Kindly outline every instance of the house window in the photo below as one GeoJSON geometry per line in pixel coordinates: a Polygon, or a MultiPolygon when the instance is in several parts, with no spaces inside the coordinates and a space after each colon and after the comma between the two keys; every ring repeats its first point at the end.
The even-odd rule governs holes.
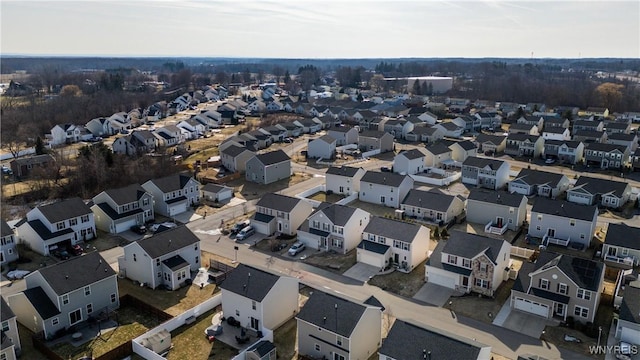
{"type": "Polygon", "coordinates": [[[543,217],[542,214],[538,214],[537,216],[537,220],[540,221],[541,221],[543,217]]]}
{"type": "Polygon", "coordinates": [[[576,220],[572,219],[570,221],[570,226],[575,226],[576,224],[576,220]]]}
{"type": "Polygon", "coordinates": [[[161,271],[158,271],[157,273],[157,277],[160,278],[162,275],[161,271]]]}
{"type": "Polygon", "coordinates": [[[63,305],[65,305],[69,304],[69,296],[70,295],[66,294],[62,296],[62,301],[63,305]]]}
{"type": "Polygon", "coordinates": [[[133,254],[133,260],[134,262],[138,260],[137,259],[136,254],[133,254]]]}
{"type": "Polygon", "coordinates": [[[549,281],[546,279],[540,279],[539,282],[539,286],[541,289],[548,290],[549,288],[549,281]]]}
{"type": "Polygon", "coordinates": [[[2,331],[5,332],[9,331],[9,323],[8,321],[4,321],[3,323],[2,321],[2,331]]]}
{"type": "Polygon", "coordinates": [[[587,290],[582,289],[578,289],[577,292],[577,297],[581,299],[588,300],[590,300],[591,296],[591,292],[587,290]]]}
{"type": "Polygon", "coordinates": [[[447,262],[451,264],[456,264],[457,262],[457,256],[452,255],[448,255],[448,257],[447,262]]]}
{"type": "Polygon", "coordinates": [[[89,215],[82,215],[81,220],[82,223],[89,222],[89,215]]]}
{"type": "Polygon", "coordinates": [[[69,221],[70,226],[74,226],[77,225],[77,219],[75,218],[71,219],[69,221]]]}
{"type": "Polygon", "coordinates": [[[315,344],[315,350],[319,352],[320,350],[321,349],[319,344],[315,344]]]}
{"type": "Polygon", "coordinates": [[[482,288],[489,288],[489,284],[488,280],[482,279],[475,279],[475,286],[482,288]]]}
{"type": "Polygon", "coordinates": [[[536,228],[536,230],[540,231],[541,230],[541,226],[539,225],[537,225],[536,228]]]}
{"type": "Polygon", "coordinates": [[[115,303],[117,299],[116,296],[115,292],[114,294],[113,292],[110,297],[111,299],[111,303],[115,303]]]}
{"type": "Polygon", "coordinates": [[[343,338],[341,336],[337,336],[336,343],[339,346],[341,346],[343,342],[343,338]]]}
{"type": "Polygon", "coordinates": [[[71,325],[73,325],[81,321],[82,321],[82,314],[81,309],[77,309],[74,311],[69,313],[70,326],[71,325]]]}
{"type": "Polygon", "coordinates": [[[54,326],[55,326],[59,324],[59,319],[60,318],[56,317],[54,318],[53,318],[51,322],[53,327],[54,326]]]}
{"type": "Polygon", "coordinates": [[[515,212],[515,209],[512,207],[509,208],[509,213],[512,214],[515,212]]]}
{"type": "Polygon", "coordinates": [[[199,256],[196,256],[195,259],[195,263],[199,263],[199,256]]]}
{"type": "Polygon", "coordinates": [[[159,267],[160,265],[160,258],[157,258],[156,261],[156,266],[159,267]]]}
{"type": "Polygon", "coordinates": [[[93,308],[92,303],[90,303],[86,305],[86,310],[87,314],[91,314],[93,312],[93,308]]]}
{"type": "Polygon", "coordinates": [[[145,206],[149,205],[149,200],[148,198],[144,198],[143,201],[143,206],[145,206]]]}
{"type": "Polygon", "coordinates": [[[66,224],[64,222],[60,222],[56,224],[57,231],[58,230],[62,230],[66,228],[66,224]]]}
{"type": "Polygon", "coordinates": [[[576,305],[575,307],[574,314],[575,316],[579,316],[585,318],[587,318],[589,313],[589,309],[585,307],[583,307],[576,305]]]}
{"type": "Polygon", "coordinates": [[[580,239],[585,239],[585,234],[580,234],[580,239]]]}
{"type": "Polygon", "coordinates": [[[90,286],[86,286],[85,288],[84,286],[84,292],[85,296],[89,296],[91,294],[91,290],[90,286]]]}
{"type": "Polygon", "coordinates": [[[486,263],[480,263],[480,271],[485,272],[486,272],[488,268],[486,263]]]}
{"type": "Polygon", "coordinates": [[[561,294],[567,295],[568,293],[568,286],[566,284],[560,283],[559,282],[557,292],[561,294]]]}
{"type": "Polygon", "coordinates": [[[378,242],[382,244],[386,244],[386,238],[381,236],[378,236],[378,242]]]}
{"type": "Polygon", "coordinates": [[[463,267],[470,268],[471,268],[471,263],[470,259],[463,259],[463,267]]]}
{"type": "Polygon", "coordinates": [[[256,310],[256,301],[252,301],[252,309],[255,310],[256,310]]]}

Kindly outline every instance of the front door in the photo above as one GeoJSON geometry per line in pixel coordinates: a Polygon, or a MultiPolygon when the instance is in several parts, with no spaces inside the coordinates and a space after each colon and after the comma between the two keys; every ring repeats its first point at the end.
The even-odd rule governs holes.
{"type": "Polygon", "coordinates": [[[281,232],[282,232],[282,223],[278,222],[278,231],[281,232]]]}
{"type": "Polygon", "coordinates": [[[497,217],[496,220],[496,224],[498,228],[502,228],[504,220],[502,217],[497,217]]]}
{"type": "Polygon", "coordinates": [[[609,247],[607,255],[610,256],[614,256],[614,258],[617,254],[617,248],[613,247],[609,247]]]}
{"type": "Polygon", "coordinates": [[[462,279],[462,284],[465,288],[469,286],[469,277],[467,276],[463,276],[462,279]]]}
{"type": "Polygon", "coordinates": [[[320,240],[320,244],[319,249],[327,249],[327,238],[325,237],[321,237],[320,240]]]}
{"type": "Polygon", "coordinates": [[[394,254],[394,261],[397,265],[399,262],[399,254],[395,253],[397,254],[394,254]]]}
{"type": "Polygon", "coordinates": [[[554,315],[556,316],[563,317],[564,319],[565,311],[565,305],[561,303],[556,303],[554,315]]]}
{"type": "Polygon", "coordinates": [[[256,330],[260,330],[259,325],[259,320],[252,317],[251,318],[251,325],[250,325],[252,329],[256,330]]]}
{"type": "Polygon", "coordinates": [[[551,238],[555,237],[555,229],[552,229],[550,227],[547,231],[547,236],[549,237],[553,237],[551,238]]]}

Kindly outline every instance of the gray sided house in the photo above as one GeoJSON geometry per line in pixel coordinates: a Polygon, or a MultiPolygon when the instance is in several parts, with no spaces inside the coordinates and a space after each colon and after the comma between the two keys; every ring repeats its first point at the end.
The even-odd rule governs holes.
{"type": "Polygon", "coordinates": [[[138,184],[134,184],[123,188],[106,190],[97,195],[93,199],[93,204],[91,208],[94,214],[96,227],[103,231],[116,234],[129,230],[133,225],[142,225],[149,221],[154,219],[153,200],[153,196],[138,184]]]}
{"type": "Polygon", "coordinates": [[[116,273],[98,251],[94,251],[53,265],[36,270],[25,277],[26,290],[22,292],[8,297],[8,302],[20,323],[34,333],[43,335],[45,339],[50,339],[59,331],[73,326],[77,326],[93,317],[97,317],[101,314],[113,311],[119,307],[119,298],[116,273]]]}
{"type": "Polygon", "coordinates": [[[381,342],[382,318],[382,308],[378,306],[365,304],[359,304],[319,291],[314,291],[297,316],[298,351],[300,355],[319,359],[323,358],[330,359],[367,359],[375,354],[381,342]]]}
{"type": "Polygon", "coordinates": [[[381,131],[373,130],[366,130],[358,135],[358,147],[361,151],[366,152],[379,149],[381,153],[389,152],[394,150],[394,139],[392,135],[381,131]]]}
{"type": "Polygon", "coordinates": [[[396,208],[400,208],[400,202],[405,198],[407,194],[413,187],[414,180],[409,176],[392,173],[382,172],[367,171],[360,181],[360,186],[359,199],[363,201],[396,208]]]}
{"type": "Polygon", "coordinates": [[[464,211],[466,199],[459,196],[448,195],[437,189],[433,189],[428,191],[412,189],[408,193],[402,202],[401,208],[406,216],[426,220],[434,223],[443,225],[455,221],[464,211]]]}
{"type": "Polygon", "coordinates": [[[234,173],[244,173],[246,169],[246,162],[256,154],[244,147],[233,145],[231,145],[220,150],[221,164],[228,170],[234,173]]]}
{"type": "Polygon", "coordinates": [[[153,195],[154,211],[158,214],[170,217],[176,215],[186,212],[189,206],[197,205],[200,200],[200,183],[190,175],[186,174],[177,174],[147,181],[142,186],[146,191],[153,195]]]}
{"type": "Polygon", "coordinates": [[[616,339],[620,339],[622,341],[640,346],[640,284],[636,281],[626,286],[624,291],[623,298],[620,308],[620,313],[615,332],[616,339]]]}
{"type": "Polygon", "coordinates": [[[393,172],[406,175],[410,175],[420,173],[424,171],[425,167],[425,159],[426,155],[420,148],[414,148],[416,149],[407,150],[402,152],[395,156],[393,164],[393,172]]]}
{"type": "Polygon", "coordinates": [[[623,145],[619,145],[599,143],[590,143],[585,150],[585,158],[587,166],[596,167],[602,169],[620,169],[626,167],[629,162],[629,157],[630,151],[629,147],[623,145]]]}
{"type": "Polygon", "coordinates": [[[492,191],[481,189],[472,189],[467,200],[467,222],[485,225],[485,232],[491,233],[502,234],[507,230],[517,231],[526,219],[527,212],[526,208],[527,200],[526,196],[518,194],[512,194],[505,192],[492,191]]]}
{"type": "Polygon", "coordinates": [[[0,222],[0,228],[1,232],[0,237],[0,263],[4,268],[4,264],[12,262],[18,259],[18,252],[16,246],[17,244],[16,237],[12,228],[8,225],[6,221],[2,219],[0,222]]]}
{"type": "Polygon", "coordinates": [[[63,249],[70,245],[75,245],[95,237],[96,231],[93,211],[79,198],[71,198],[50,204],[38,206],[27,213],[26,217],[16,224],[18,238],[29,245],[33,251],[46,256],[55,250],[61,248],[63,249]]]}
{"type": "Polygon", "coordinates": [[[538,135],[520,134],[509,134],[507,137],[507,141],[505,150],[505,154],[516,156],[522,156],[538,158],[544,153],[544,138],[538,135]]]}
{"type": "Polygon", "coordinates": [[[337,140],[336,146],[340,146],[350,144],[354,144],[358,143],[358,130],[355,128],[343,126],[336,127],[332,127],[328,129],[327,134],[337,140]]]}
{"type": "Polygon", "coordinates": [[[483,153],[501,153],[505,151],[507,140],[507,136],[497,135],[492,135],[481,133],[476,137],[475,142],[477,145],[479,151],[483,153]]]}
{"type": "Polygon", "coordinates": [[[528,234],[534,237],[542,238],[542,244],[546,246],[551,244],[563,246],[571,246],[572,248],[585,249],[589,247],[594,234],[597,222],[598,210],[596,206],[580,205],[564,201],[557,201],[543,198],[537,199],[531,211],[531,216],[528,234]]]}
{"type": "Polygon", "coordinates": [[[360,188],[360,181],[366,172],[363,168],[359,168],[346,166],[336,167],[332,166],[325,172],[325,179],[326,183],[325,185],[326,191],[331,191],[337,194],[348,195],[359,192],[360,188]]]}
{"type": "Polygon", "coordinates": [[[291,160],[287,154],[281,150],[277,150],[271,152],[255,155],[247,161],[245,177],[246,180],[260,184],[269,184],[284,179],[288,179],[291,175],[291,160]]]}
{"type": "Polygon", "coordinates": [[[455,359],[478,360],[489,360],[491,357],[491,347],[476,342],[453,334],[446,333],[439,329],[417,326],[403,320],[397,319],[394,323],[378,352],[381,360],[428,359],[455,359]]]}
{"type": "Polygon", "coordinates": [[[0,358],[7,360],[15,360],[21,353],[21,344],[17,325],[16,316],[3,297],[0,297],[0,322],[2,326],[1,338],[0,358]]]}
{"type": "Polygon", "coordinates": [[[310,215],[307,220],[303,222],[298,229],[298,240],[305,244],[307,247],[321,251],[335,251],[339,253],[345,254],[355,248],[360,243],[362,232],[369,222],[371,217],[369,213],[361,209],[338,204],[322,203],[315,212],[310,215]]]}
{"type": "Polygon", "coordinates": [[[510,165],[508,162],[494,159],[474,157],[468,157],[462,164],[462,183],[497,190],[505,186],[509,180],[510,165]]]}
{"type": "Polygon", "coordinates": [[[631,193],[631,186],[627,183],[623,182],[584,176],[580,176],[572,188],[567,191],[567,200],[578,204],[595,205],[613,208],[618,208],[624,205],[630,199],[631,193]]]}
{"type": "Polygon", "coordinates": [[[325,135],[318,138],[308,141],[307,157],[310,158],[332,159],[335,157],[336,147],[336,139],[335,139],[329,135],[325,135]]]}
{"type": "Polygon", "coordinates": [[[544,147],[545,147],[544,152],[546,158],[551,158],[559,160],[560,163],[565,163],[576,164],[582,162],[584,159],[584,151],[585,147],[584,143],[577,141],[549,140],[545,140],[544,147]]]}
{"type": "Polygon", "coordinates": [[[567,317],[572,317],[578,322],[585,323],[594,321],[603,288],[605,268],[603,263],[581,258],[558,254],[546,251],[542,251],[534,263],[523,263],[511,292],[510,306],[514,309],[540,316],[547,319],[553,318],[566,321],[567,317]]]}
{"type": "Polygon", "coordinates": [[[516,193],[528,196],[537,195],[541,197],[556,198],[565,192],[570,187],[570,181],[565,175],[543,171],[530,169],[522,169],[514,179],[508,183],[508,191],[511,193],[516,193]]]}
{"type": "Polygon", "coordinates": [[[617,224],[609,223],[602,251],[602,256],[604,260],[621,265],[632,266],[636,266],[640,264],[640,228],[629,226],[623,223],[617,224]]]}
{"type": "Polygon", "coordinates": [[[124,255],[118,258],[118,263],[120,275],[139,282],[145,286],[154,289],[161,286],[171,290],[177,289],[184,285],[186,281],[191,279],[191,273],[196,272],[202,267],[200,253],[200,239],[184,225],[179,227],[163,231],[146,238],[130,243],[123,247],[124,255]]]}
{"type": "Polygon", "coordinates": [[[287,196],[274,193],[266,193],[256,204],[256,211],[254,215],[251,219],[251,224],[258,233],[267,235],[271,235],[277,232],[281,234],[294,235],[299,226],[306,220],[308,216],[312,213],[313,209],[309,202],[302,199],[287,196]]]}

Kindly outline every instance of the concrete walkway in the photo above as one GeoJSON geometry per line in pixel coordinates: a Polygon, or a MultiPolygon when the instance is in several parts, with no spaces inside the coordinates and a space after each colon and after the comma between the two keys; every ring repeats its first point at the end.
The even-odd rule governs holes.
{"type": "Polygon", "coordinates": [[[357,263],[349,269],[343,273],[343,275],[360,281],[366,282],[372,277],[379,273],[380,269],[374,266],[368,264],[362,263],[357,263]]]}
{"type": "Polygon", "coordinates": [[[413,297],[413,299],[419,300],[439,307],[443,307],[454,292],[454,290],[449,288],[444,287],[436,284],[431,283],[427,283],[421,287],[421,288],[413,297]]]}
{"type": "Polygon", "coordinates": [[[510,302],[508,299],[503,305],[494,319],[492,323],[495,325],[499,326],[503,326],[504,323],[511,312],[510,302]]]}

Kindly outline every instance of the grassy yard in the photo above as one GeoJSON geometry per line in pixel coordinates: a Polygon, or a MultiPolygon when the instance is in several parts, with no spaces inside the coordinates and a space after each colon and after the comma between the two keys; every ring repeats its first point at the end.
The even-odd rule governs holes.
{"type": "Polygon", "coordinates": [[[251,182],[245,181],[244,177],[228,182],[225,186],[234,187],[240,193],[235,196],[249,200],[261,198],[264,194],[277,192],[292,186],[303,181],[310,179],[311,175],[304,173],[294,173],[290,178],[281,180],[270,184],[264,185],[251,182]]]}
{"type": "Polygon", "coordinates": [[[309,197],[309,199],[319,201],[326,202],[335,203],[343,199],[345,197],[344,196],[336,194],[331,194],[327,195],[327,193],[322,191],[316,193],[309,197]]]}
{"type": "Polygon", "coordinates": [[[335,273],[341,274],[357,263],[356,255],[356,251],[355,249],[346,254],[324,252],[318,253],[320,254],[310,256],[303,261],[309,264],[335,273]]]}
{"type": "Polygon", "coordinates": [[[511,289],[514,283],[514,280],[509,280],[502,283],[495,293],[495,298],[491,298],[479,297],[475,294],[471,294],[459,297],[450,297],[451,306],[448,302],[443,307],[452,310],[457,314],[472,318],[489,323],[491,323],[504,303],[509,299],[511,289]]]}
{"type": "Polygon", "coordinates": [[[87,355],[91,355],[97,357],[144,333],[150,329],[158,325],[160,322],[156,317],[149,314],[142,313],[140,310],[129,307],[124,307],[117,310],[117,318],[119,325],[116,329],[105,333],[98,337],[80,346],[76,347],[68,343],[61,343],[52,347],[52,350],[65,359],[77,359],[87,355]]]}
{"type": "Polygon", "coordinates": [[[32,342],[31,337],[35,334],[18,322],[18,330],[22,348],[21,359],[36,360],[45,360],[48,358],[41,353],[32,346],[32,342]]]}
{"type": "Polygon", "coordinates": [[[395,271],[389,274],[383,275],[377,275],[370,279],[368,283],[371,285],[376,286],[384,290],[406,297],[413,297],[417,292],[425,283],[424,267],[426,260],[418,264],[409,274],[398,271],[395,271]]]}
{"type": "Polygon", "coordinates": [[[230,346],[218,341],[211,343],[205,338],[204,333],[205,329],[211,325],[211,317],[220,309],[214,309],[199,316],[197,322],[189,326],[183,326],[177,329],[172,332],[172,342],[174,347],[169,352],[166,358],[169,360],[180,360],[184,359],[195,360],[218,359],[230,359],[237,355],[237,350],[230,346]]]}
{"type": "Polygon", "coordinates": [[[292,318],[284,324],[274,331],[274,344],[277,349],[277,355],[279,359],[292,360],[297,359],[297,354],[296,350],[297,346],[297,328],[296,319],[292,318]]]}

